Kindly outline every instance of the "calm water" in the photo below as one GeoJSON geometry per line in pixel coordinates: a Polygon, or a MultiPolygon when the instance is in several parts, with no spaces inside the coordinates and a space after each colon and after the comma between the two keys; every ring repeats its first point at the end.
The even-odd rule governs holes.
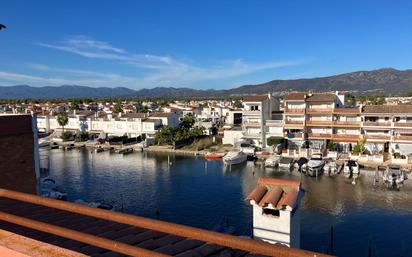
{"type": "Polygon", "coordinates": [[[399,191],[388,191],[382,186],[373,187],[373,177],[363,174],[356,186],[343,177],[330,177],[324,176],[318,179],[261,168],[250,163],[233,167],[229,169],[225,168],[221,161],[206,161],[199,157],[170,156],[171,167],[168,163],[168,155],[160,154],[136,153],[124,155],[105,153],[92,153],[86,150],[74,150],[70,151],[50,150],[51,169],[50,176],[69,193],[69,200],[75,200],[79,198],[104,201],[113,204],[118,211],[154,218],[156,210],[160,210],[160,219],[177,223],[210,229],[229,220],[230,225],[236,227],[236,234],[240,235],[251,234],[252,214],[251,206],[244,199],[256,184],[259,177],[280,177],[302,181],[306,192],[302,205],[301,236],[301,248],[325,252],[330,244],[330,227],[335,227],[334,254],[340,256],[368,256],[368,242],[371,241],[372,256],[412,256],[412,181],[406,181],[406,185],[399,191]]]}

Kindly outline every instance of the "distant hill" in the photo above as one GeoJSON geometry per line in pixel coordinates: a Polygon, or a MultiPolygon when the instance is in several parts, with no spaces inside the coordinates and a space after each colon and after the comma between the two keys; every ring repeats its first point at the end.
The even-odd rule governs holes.
{"type": "Polygon", "coordinates": [[[404,70],[402,71],[391,68],[383,68],[378,70],[366,71],[360,71],[325,77],[290,80],[277,80],[255,85],[246,85],[226,90],[201,90],[186,88],[164,87],[159,87],[148,89],[134,90],[122,87],[109,88],[105,87],[94,88],[84,86],[66,85],[55,87],[32,87],[25,85],[0,87],[0,98],[5,99],[30,98],[50,98],[111,97],[131,96],[146,97],[197,97],[220,96],[230,96],[256,94],[261,94],[271,92],[277,94],[284,94],[290,91],[306,91],[310,90],[315,91],[349,91],[355,94],[402,94],[408,92],[412,92],[412,70],[404,70]]]}

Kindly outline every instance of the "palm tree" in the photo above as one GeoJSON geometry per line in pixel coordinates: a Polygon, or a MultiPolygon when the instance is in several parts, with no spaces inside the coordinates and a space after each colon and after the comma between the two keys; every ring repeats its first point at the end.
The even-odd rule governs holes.
{"type": "Polygon", "coordinates": [[[60,112],[57,116],[57,120],[58,124],[62,127],[64,133],[64,125],[65,127],[68,123],[68,117],[66,112],[60,112]]]}

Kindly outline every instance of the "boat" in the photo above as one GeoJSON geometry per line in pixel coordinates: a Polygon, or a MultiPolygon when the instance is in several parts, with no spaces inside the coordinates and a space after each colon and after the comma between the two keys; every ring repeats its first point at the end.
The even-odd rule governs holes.
{"type": "Polygon", "coordinates": [[[117,152],[120,154],[128,154],[133,152],[135,150],[132,148],[123,148],[125,149],[121,149],[117,152]]]}
{"type": "Polygon", "coordinates": [[[223,162],[226,164],[230,165],[235,164],[239,164],[247,161],[247,155],[244,153],[240,151],[232,151],[228,153],[223,157],[223,162]]]}
{"type": "Polygon", "coordinates": [[[330,161],[326,163],[324,167],[324,172],[328,173],[329,175],[332,174],[337,174],[338,170],[336,162],[332,161],[330,161]]]}
{"type": "Polygon", "coordinates": [[[49,178],[47,178],[42,181],[42,187],[40,191],[40,195],[44,197],[47,197],[59,200],[67,200],[67,196],[68,194],[62,187],[56,186],[56,184],[54,180],[49,178]]]}
{"type": "Polygon", "coordinates": [[[98,147],[100,148],[96,148],[95,151],[97,153],[103,152],[107,150],[104,148],[98,147]]]}
{"type": "Polygon", "coordinates": [[[271,168],[275,168],[278,167],[280,159],[281,159],[281,156],[277,155],[273,155],[271,156],[265,160],[264,166],[267,167],[271,168]]]}
{"type": "Polygon", "coordinates": [[[322,174],[323,170],[324,167],[326,162],[325,161],[323,158],[322,154],[318,153],[317,154],[313,154],[307,164],[308,168],[307,173],[308,175],[314,177],[322,174]]]}
{"type": "Polygon", "coordinates": [[[304,157],[300,157],[294,164],[295,167],[299,169],[297,170],[301,172],[303,171],[306,171],[307,167],[308,159],[304,157]]]}
{"type": "Polygon", "coordinates": [[[383,175],[383,180],[386,185],[389,189],[400,189],[400,187],[402,187],[404,180],[407,180],[405,172],[401,169],[400,165],[390,164],[386,169],[383,175]]]}
{"type": "Polygon", "coordinates": [[[344,163],[343,174],[348,178],[358,178],[360,173],[359,164],[354,160],[346,160],[344,163]]]}
{"type": "Polygon", "coordinates": [[[282,157],[279,161],[279,168],[282,169],[292,170],[293,169],[293,165],[294,159],[290,157],[282,157]]]}
{"type": "Polygon", "coordinates": [[[91,207],[107,210],[113,211],[114,209],[114,208],[111,204],[99,202],[91,201],[87,201],[82,199],[79,199],[75,200],[75,203],[88,206],[91,207]]]}
{"type": "Polygon", "coordinates": [[[205,154],[204,157],[206,159],[219,159],[223,158],[226,154],[227,153],[215,153],[209,152],[205,154]]]}

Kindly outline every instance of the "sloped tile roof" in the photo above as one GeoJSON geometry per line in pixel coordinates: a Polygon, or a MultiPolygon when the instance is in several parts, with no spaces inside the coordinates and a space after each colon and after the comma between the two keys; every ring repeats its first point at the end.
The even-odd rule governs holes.
{"type": "Polygon", "coordinates": [[[300,182],[298,181],[267,178],[260,178],[257,185],[251,193],[247,196],[246,200],[250,201],[252,204],[256,204],[262,207],[268,207],[279,210],[288,207],[292,210],[296,207],[296,203],[300,189],[300,182]]]}
{"type": "Polygon", "coordinates": [[[306,102],[334,102],[336,95],[332,93],[314,93],[311,95],[307,94],[306,102]]]}
{"type": "Polygon", "coordinates": [[[304,101],[306,97],[306,93],[302,92],[292,92],[288,94],[285,98],[285,100],[295,100],[304,101]]]}
{"type": "Polygon", "coordinates": [[[363,113],[378,114],[395,114],[400,113],[398,114],[412,113],[412,105],[367,105],[363,107],[363,113]]]}
{"type": "Polygon", "coordinates": [[[262,102],[268,99],[268,95],[264,94],[266,95],[259,95],[249,96],[247,97],[242,101],[247,102],[262,102]]]}

